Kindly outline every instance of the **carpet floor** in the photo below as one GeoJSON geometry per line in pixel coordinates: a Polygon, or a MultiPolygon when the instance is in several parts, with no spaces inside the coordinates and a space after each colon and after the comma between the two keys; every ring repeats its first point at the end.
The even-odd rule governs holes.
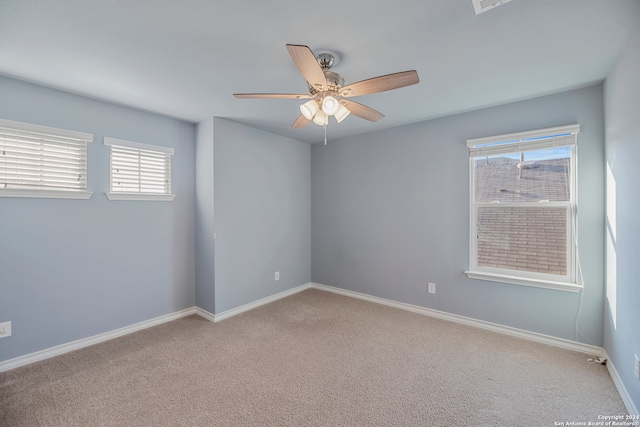
{"type": "Polygon", "coordinates": [[[0,426],[6,426],[340,426],[552,426],[570,422],[598,422],[600,417],[628,413],[605,366],[587,362],[587,355],[437,319],[315,289],[310,289],[214,324],[198,316],[190,316],[0,374],[0,426]]]}

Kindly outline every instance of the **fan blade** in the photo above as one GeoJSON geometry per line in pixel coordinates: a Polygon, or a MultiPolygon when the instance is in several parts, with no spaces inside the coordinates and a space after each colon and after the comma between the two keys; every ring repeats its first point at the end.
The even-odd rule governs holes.
{"type": "Polygon", "coordinates": [[[385,117],[383,114],[373,109],[362,104],[358,103],[354,101],[348,101],[343,99],[339,101],[343,105],[354,115],[367,120],[374,122],[379,120],[385,117]]]}
{"type": "Polygon", "coordinates": [[[328,89],[326,78],[323,71],[313,53],[308,46],[287,44],[286,46],[294,62],[297,66],[304,77],[310,85],[324,91],[328,89]]]}
{"type": "Polygon", "coordinates": [[[358,96],[386,91],[416,84],[420,81],[415,70],[410,71],[400,72],[381,76],[361,81],[345,86],[340,89],[340,95],[344,97],[358,96]]]}
{"type": "Polygon", "coordinates": [[[292,128],[303,128],[307,126],[307,125],[311,123],[311,120],[308,119],[301,114],[297,118],[292,125],[292,128]]]}
{"type": "Polygon", "coordinates": [[[313,95],[303,94],[292,94],[270,93],[245,93],[241,94],[234,94],[235,97],[240,99],[251,98],[276,99],[304,99],[311,98],[313,95]]]}

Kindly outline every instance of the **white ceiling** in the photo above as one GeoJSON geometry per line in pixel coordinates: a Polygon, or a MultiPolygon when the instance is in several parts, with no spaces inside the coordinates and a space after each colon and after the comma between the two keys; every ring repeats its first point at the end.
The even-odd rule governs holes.
{"type": "Polygon", "coordinates": [[[418,85],[354,99],[387,115],[376,124],[351,116],[338,125],[332,119],[327,129],[330,140],[576,88],[602,81],[613,66],[630,28],[640,24],[640,0],[515,0],[476,16],[470,0],[325,0],[318,2],[295,0],[45,0],[0,0],[0,74],[195,122],[215,115],[307,142],[321,142],[323,135],[322,128],[313,124],[301,130],[290,127],[299,113],[298,100],[235,99],[233,92],[267,92],[306,93],[306,84],[285,48],[286,43],[308,45],[313,51],[330,50],[340,54],[340,63],[331,70],[343,75],[347,84],[380,75],[416,69],[421,81],[418,85]]]}

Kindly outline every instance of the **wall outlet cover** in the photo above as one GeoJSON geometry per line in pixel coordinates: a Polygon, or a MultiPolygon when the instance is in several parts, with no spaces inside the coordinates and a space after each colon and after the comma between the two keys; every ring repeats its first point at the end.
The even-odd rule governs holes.
{"type": "Polygon", "coordinates": [[[5,338],[11,336],[11,321],[7,321],[7,322],[0,323],[0,338],[5,338]]]}

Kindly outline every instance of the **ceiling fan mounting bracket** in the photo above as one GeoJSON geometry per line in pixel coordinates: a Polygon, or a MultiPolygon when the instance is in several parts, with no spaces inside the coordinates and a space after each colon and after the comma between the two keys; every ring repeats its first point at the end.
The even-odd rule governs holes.
{"type": "Polygon", "coordinates": [[[331,67],[336,65],[339,63],[340,59],[339,55],[334,52],[326,50],[315,52],[315,56],[319,64],[323,71],[328,71],[331,67]]]}

